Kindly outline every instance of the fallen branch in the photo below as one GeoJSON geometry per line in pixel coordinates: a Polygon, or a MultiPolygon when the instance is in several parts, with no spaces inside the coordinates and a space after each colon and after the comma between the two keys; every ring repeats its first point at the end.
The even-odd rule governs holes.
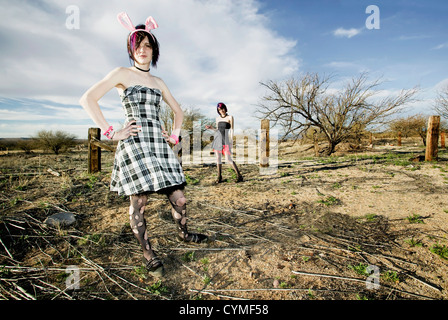
{"type": "Polygon", "coordinates": [[[212,276],[207,284],[206,283],[202,289],[202,290],[206,290],[205,289],[208,285],[209,284],[213,284],[212,280],[225,268],[239,258],[239,257],[240,256],[236,255],[231,259],[219,270],[212,276]]]}
{"type": "Polygon", "coordinates": [[[402,270],[399,270],[399,272],[403,272],[402,273],[417,281],[424,285],[428,286],[430,288],[439,292],[441,292],[442,291],[438,288],[418,278],[414,276],[409,273],[402,270]]]}
{"type": "Polygon", "coordinates": [[[15,283],[12,283],[14,287],[18,290],[23,294],[22,296],[27,300],[37,300],[32,295],[27,292],[21,287],[15,283]]]}
{"type": "Polygon", "coordinates": [[[13,256],[12,255],[9,251],[8,249],[1,239],[0,238],[0,242],[9,256],[10,258],[14,260],[13,256]]]}
{"type": "Polygon", "coordinates": [[[87,264],[92,266],[96,268],[96,270],[99,275],[98,270],[99,270],[110,280],[114,283],[121,289],[125,292],[132,298],[135,300],[137,300],[130,292],[120,285],[120,284],[110,277],[104,269],[104,268],[92,261],[88,259],[80,252],[76,249],[79,255],[80,253],[81,257],[87,264]]]}
{"type": "MultiPolygon", "coordinates": [[[[353,293],[358,291],[335,290],[331,289],[327,289],[295,288],[250,288],[248,289],[209,289],[205,290],[189,289],[189,291],[200,293],[212,294],[220,292],[248,292],[269,291],[269,292],[276,291],[283,291],[287,292],[296,291],[301,291],[308,292],[312,291],[319,292],[339,292],[346,293],[348,292],[353,293]]],[[[236,299],[243,299],[241,298],[233,298],[236,299]]]]}
{"type": "MultiPolygon", "coordinates": [[[[361,279],[357,278],[344,277],[332,275],[311,273],[299,271],[292,271],[292,273],[300,275],[311,276],[326,278],[329,278],[341,280],[346,280],[350,281],[363,283],[366,284],[366,280],[361,279]]],[[[434,298],[421,295],[405,291],[400,290],[386,286],[382,285],[380,286],[387,289],[393,290],[400,293],[410,295],[416,297],[428,299],[433,300],[434,298]]]]}
{"type": "Polygon", "coordinates": [[[238,300],[249,300],[251,299],[239,298],[241,297],[236,297],[225,295],[215,294],[217,293],[207,290],[208,291],[204,291],[193,289],[189,289],[190,292],[194,292],[196,293],[212,295],[220,298],[224,298],[238,300]]]}
{"type": "Polygon", "coordinates": [[[121,280],[127,283],[132,286],[141,290],[154,296],[160,297],[161,298],[165,300],[169,300],[169,299],[161,295],[154,294],[154,293],[149,290],[146,289],[138,286],[135,284],[116,274],[115,273],[111,273],[115,276],[121,280]]]}
{"type": "Polygon", "coordinates": [[[202,277],[201,275],[197,273],[189,267],[182,263],[182,266],[186,268],[186,269],[190,271],[201,279],[203,279],[203,275],[202,277]]]}
{"type": "Polygon", "coordinates": [[[313,276],[321,277],[326,278],[331,278],[336,279],[345,280],[363,283],[365,284],[366,282],[366,280],[355,278],[344,277],[332,275],[324,274],[320,274],[310,273],[298,271],[292,271],[292,273],[300,275],[313,276]]]}
{"type": "Polygon", "coordinates": [[[47,172],[55,176],[60,176],[60,173],[50,168],[49,169],[48,167],[47,172]]]}
{"type": "Polygon", "coordinates": [[[170,248],[170,250],[177,251],[238,251],[247,250],[251,248],[249,247],[229,248],[228,247],[220,248],[206,248],[190,247],[180,248],[182,247],[178,247],[176,248],[170,248]]]}

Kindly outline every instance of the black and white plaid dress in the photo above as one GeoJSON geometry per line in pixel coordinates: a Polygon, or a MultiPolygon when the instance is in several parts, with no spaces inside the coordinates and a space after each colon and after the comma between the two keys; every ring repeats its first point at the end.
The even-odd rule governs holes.
{"type": "Polygon", "coordinates": [[[182,168],[176,156],[162,135],[162,129],[159,117],[159,112],[162,95],[160,90],[137,85],[125,89],[121,96],[122,103],[126,116],[126,123],[132,120],[136,120],[136,124],[142,127],[137,136],[132,136],[118,143],[112,172],[110,190],[115,191],[120,195],[132,195],[147,192],[156,192],[166,188],[185,184],[185,179],[182,168]]]}

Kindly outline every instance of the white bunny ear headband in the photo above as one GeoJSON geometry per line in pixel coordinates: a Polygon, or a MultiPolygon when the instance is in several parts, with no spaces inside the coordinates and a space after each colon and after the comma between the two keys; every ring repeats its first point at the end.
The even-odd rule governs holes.
{"type": "Polygon", "coordinates": [[[150,34],[154,41],[155,41],[155,39],[151,32],[151,30],[158,28],[158,25],[151,15],[146,19],[145,24],[145,29],[136,29],[126,12],[122,12],[117,15],[117,18],[121,25],[131,32],[129,36],[129,37],[133,34],[138,31],[144,31],[150,34]]]}

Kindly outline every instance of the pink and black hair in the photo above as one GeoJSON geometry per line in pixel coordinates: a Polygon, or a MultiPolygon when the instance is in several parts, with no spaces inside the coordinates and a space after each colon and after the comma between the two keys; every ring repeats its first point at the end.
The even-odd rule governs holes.
{"type": "Polygon", "coordinates": [[[135,29],[143,29],[141,31],[137,31],[132,33],[128,38],[127,45],[129,58],[132,65],[134,62],[134,54],[135,50],[139,47],[140,43],[147,37],[150,45],[153,51],[151,63],[152,66],[156,68],[159,56],[159,43],[156,38],[153,34],[143,30],[145,30],[145,24],[140,24],[135,27],[135,29]]]}
{"type": "Polygon", "coordinates": [[[221,102],[217,104],[217,113],[220,114],[219,112],[219,108],[220,109],[226,110],[225,111],[227,115],[228,110],[227,112],[227,108],[225,104],[221,102]]]}

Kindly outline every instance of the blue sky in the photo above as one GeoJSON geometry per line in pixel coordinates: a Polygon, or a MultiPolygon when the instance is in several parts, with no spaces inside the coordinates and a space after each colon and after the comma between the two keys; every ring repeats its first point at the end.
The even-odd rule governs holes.
{"type": "Polygon", "coordinates": [[[448,13],[448,3],[444,1],[404,1],[392,0],[386,1],[358,0],[328,1],[268,1],[265,9],[273,22],[273,27],[283,36],[295,38],[298,42],[294,52],[302,61],[301,71],[333,72],[343,75],[351,75],[360,70],[368,70],[373,76],[378,75],[395,82],[397,86],[434,85],[446,78],[448,41],[447,31],[448,25],[446,18],[448,13]],[[380,11],[380,29],[367,29],[365,23],[370,14],[366,14],[366,8],[373,3],[380,11]],[[352,37],[334,34],[337,29],[351,30],[355,29],[357,33],[352,37]]]}
{"type": "MultiPolygon", "coordinates": [[[[409,106],[408,113],[432,114],[433,101],[438,91],[448,85],[448,5],[447,1],[357,0],[289,0],[144,0],[83,0],[21,1],[0,0],[0,40],[2,44],[0,55],[0,137],[30,137],[40,130],[64,130],[85,139],[89,127],[96,126],[77,102],[83,92],[117,66],[129,66],[125,46],[127,31],[117,23],[116,14],[125,10],[135,24],[141,23],[151,14],[160,26],[154,32],[161,44],[161,55],[157,69],[151,71],[165,81],[173,94],[183,107],[197,108],[208,117],[216,117],[215,106],[218,101],[225,102],[234,118],[237,131],[259,128],[259,120],[254,117],[256,106],[265,92],[259,83],[271,80],[283,80],[308,72],[336,75],[340,83],[365,71],[374,79],[380,77],[385,80],[381,88],[384,94],[395,94],[401,90],[421,86],[420,101],[409,106]],[[368,5],[376,5],[379,10],[380,29],[367,29],[366,21],[372,13],[365,13],[368,5]],[[79,12],[79,25],[72,19],[79,12]]],[[[123,114],[117,93],[113,90],[99,102],[109,123],[117,127],[122,123],[123,114]]]]}

